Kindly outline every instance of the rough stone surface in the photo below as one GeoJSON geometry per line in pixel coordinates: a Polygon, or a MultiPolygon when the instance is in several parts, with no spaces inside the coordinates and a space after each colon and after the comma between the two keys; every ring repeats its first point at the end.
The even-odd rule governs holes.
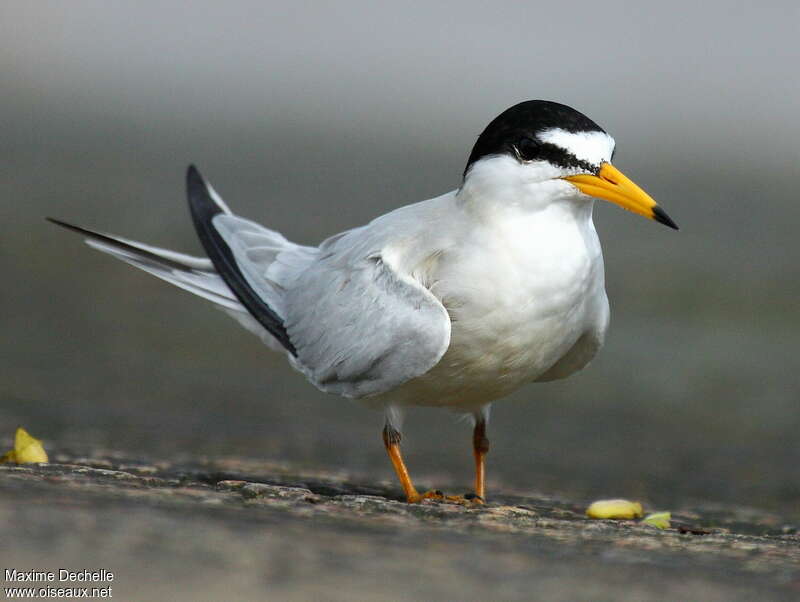
{"type": "Polygon", "coordinates": [[[800,599],[800,539],[797,522],[753,509],[712,505],[673,509],[673,529],[661,530],[632,521],[597,521],[584,518],[587,500],[566,500],[535,493],[492,492],[490,503],[483,507],[439,503],[405,504],[393,483],[366,483],[343,475],[293,470],[291,466],[239,459],[152,461],[99,451],[81,457],[56,453],[51,464],[0,467],[0,519],[3,525],[1,566],[20,570],[105,569],[114,572],[113,597],[120,600],[408,600],[412,599],[687,600],[800,599]]]}

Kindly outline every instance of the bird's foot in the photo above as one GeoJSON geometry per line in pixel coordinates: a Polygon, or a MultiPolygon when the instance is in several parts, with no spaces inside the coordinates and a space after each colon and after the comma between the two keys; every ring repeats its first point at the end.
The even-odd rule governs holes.
{"type": "Polygon", "coordinates": [[[422,494],[410,495],[407,499],[408,503],[419,503],[425,500],[430,500],[445,503],[455,504],[467,506],[484,505],[484,499],[473,493],[468,493],[462,496],[445,495],[441,490],[430,490],[422,494]]]}
{"type": "Polygon", "coordinates": [[[415,491],[411,493],[407,494],[407,503],[419,503],[425,500],[431,499],[429,500],[443,501],[445,497],[443,493],[439,490],[430,490],[421,494],[415,491]]]}
{"type": "Polygon", "coordinates": [[[485,505],[485,501],[483,497],[474,493],[467,493],[462,497],[469,503],[476,505],[485,505]]]}

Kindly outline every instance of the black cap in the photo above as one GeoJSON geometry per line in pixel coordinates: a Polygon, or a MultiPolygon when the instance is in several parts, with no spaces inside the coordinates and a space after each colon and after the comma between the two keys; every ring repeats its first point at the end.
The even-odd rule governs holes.
{"type": "Polygon", "coordinates": [[[464,171],[465,176],[472,164],[489,155],[509,154],[525,161],[545,160],[566,168],[578,166],[593,172],[597,167],[579,159],[561,147],[538,139],[537,134],[546,130],[558,128],[572,133],[585,132],[605,132],[599,125],[578,111],[566,105],[544,100],[528,100],[513,106],[496,117],[482,132],[473,148],[464,171]]]}

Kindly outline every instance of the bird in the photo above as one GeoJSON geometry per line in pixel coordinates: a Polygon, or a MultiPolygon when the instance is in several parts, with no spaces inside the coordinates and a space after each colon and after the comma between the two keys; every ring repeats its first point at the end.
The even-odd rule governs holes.
{"type": "Polygon", "coordinates": [[[206,254],[205,258],[164,249],[49,218],[54,223],[82,234],[88,245],[210,301],[259,337],[269,348],[284,353],[291,365],[322,391],[355,400],[384,414],[383,443],[409,504],[425,500],[469,504],[485,504],[485,459],[490,447],[486,429],[492,404],[525,384],[565,378],[586,367],[603,345],[610,320],[602,250],[592,218],[595,199],[604,200],[677,230],[677,226],[656,201],[612,164],[616,142],[605,130],[578,110],[553,101],[529,100],[513,105],[494,118],[477,137],[457,188],[435,198],[400,207],[365,224],[329,237],[316,247],[295,244],[276,231],[235,214],[193,165],[187,169],[186,186],[191,217],[206,254]],[[474,491],[462,496],[445,496],[439,489],[420,493],[414,485],[401,453],[403,415],[410,406],[442,407],[466,416],[473,425],[474,491]]]}

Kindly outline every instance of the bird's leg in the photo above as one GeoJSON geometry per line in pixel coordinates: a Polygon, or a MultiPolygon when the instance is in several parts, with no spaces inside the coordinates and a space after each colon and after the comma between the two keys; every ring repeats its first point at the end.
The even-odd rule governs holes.
{"type": "Polygon", "coordinates": [[[442,493],[437,491],[430,491],[423,494],[419,494],[412,482],[409,474],[402,457],[400,449],[401,433],[387,422],[383,430],[383,441],[390,459],[403,488],[407,499],[408,503],[417,503],[424,499],[444,499],[442,493]]]}
{"type": "Polygon", "coordinates": [[[475,481],[475,496],[474,500],[482,504],[485,500],[485,456],[489,450],[489,441],[486,435],[486,421],[483,415],[478,415],[476,418],[473,434],[473,448],[476,468],[475,481]]]}
{"type": "MultiPolygon", "coordinates": [[[[475,450],[477,467],[476,480],[476,495],[458,496],[444,495],[440,490],[431,490],[421,494],[414,487],[400,450],[401,433],[387,421],[382,433],[385,447],[402,486],[408,503],[418,503],[425,499],[437,500],[444,502],[460,504],[483,503],[483,455],[478,459],[478,450],[477,443],[475,450]]],[[[482,435],[482,455],[488,450],[488,440],[482,435]]],[[[481,420],[482,428],[481,433],[485,432],[485,422],[481,420]]],[[[479,428],[476,423],[476,434],[479,428]]]]}

